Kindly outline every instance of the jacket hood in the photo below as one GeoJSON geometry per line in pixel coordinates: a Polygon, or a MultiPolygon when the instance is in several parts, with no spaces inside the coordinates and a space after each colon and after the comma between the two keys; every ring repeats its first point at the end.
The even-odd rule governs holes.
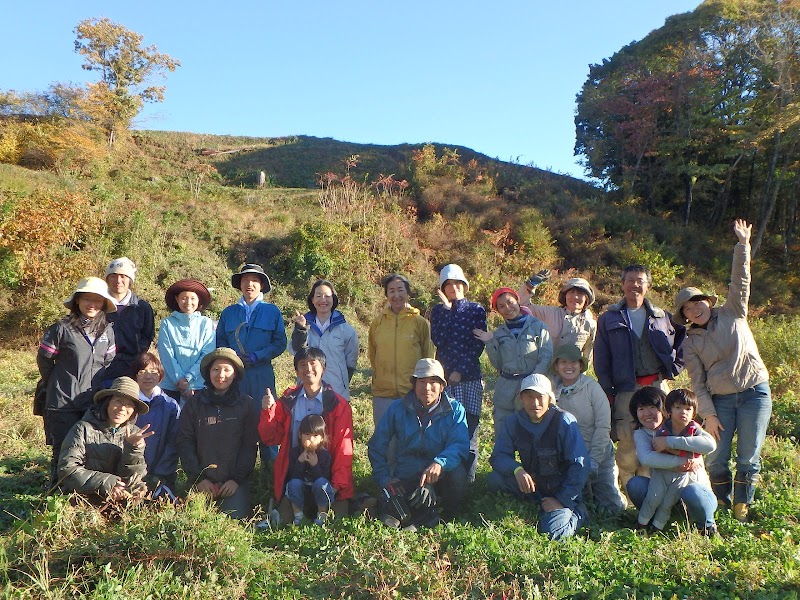
{"type": "MultiPolygon", "coordinates": [[[[415,316],[421,314],[419,310],[412,306],[405,306],[396,316],[401,317],[415,316]]],[[[393,312],[389,306],[386,306],[383,312],[383,315],[390,316],[395,316],[395,313],[393,312]]]]}

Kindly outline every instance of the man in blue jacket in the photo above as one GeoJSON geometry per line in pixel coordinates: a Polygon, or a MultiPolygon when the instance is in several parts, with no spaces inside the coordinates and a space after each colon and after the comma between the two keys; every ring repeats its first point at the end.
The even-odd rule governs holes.
{"type": "Polygon", "coordinates": [[[582,497],[582,491],[590,473],[589,456],[577,422],[571,414],[556,407],[550,380],[543,374],[528,375],[522,382],[520,396],[523,408],[507,418],[502,425],[490,459],[493,470],[488,477],[487,483],[490,491],[507,493],[519,498],[537,503],[540,509],[538,530],[552,539],[559,540],[573,536],[588,516],[582,497]]]}
{"type": "MultiPolygon", "coordinates": [[[[239,390],[252,398],[260,411],[260,401],[268,388],[276,398],[274,369],[271,361],[285,351],[287,342],[283,318],[279,309],[275,305],[265,301],[264,296],[271,291],[271,282],[261,266],[256,264],[244,264],[238,273],[232,274],[231,285],[243,293],[238,302],[223,309],[216,329],[216,346],[229,348],[235,351],[245,367],[244,376],[239,390]]],[[[268,462],[277,456],[278,447],[274,445],[268,453],[263,443],[261,449],[262,468],[266,469],[268,462]]]]}
{"type": "Polygon", "coordinates": [[[629,479],[635,475],[640,467],[633,440],[634,423],[629,410],[630,399],[635,391],[646,386],[660,387],[665,393],[670,391],[666,382],[679,374],[683,368],[683,352],[681,346],[686,334],[685,327],[674,323],[670,313],[652,305],[646,298],[652,279],[649,269],[641,265],[630,265],[622,271],[622,285],[624,296],[620,302],[610,306],[598,319],[597,335],[594,347],[594,368],[598,381],[607,395],[612,407],[612,435],[617,439],[616,460],[619,471],[620,489],[624,490],[629,479]]]}
{"type": "Polygon", "coordinates": [[[443,516],[451,518],[459,513],[467,485],[467,474],[465,466],[469,450],[468,431],[464,407],[444,393],[446,381],[442,364],[433,359],[425,358],[418,361],[412,379],[412,390],[391,405],[379,422],[374,434],[368,444],[368,454],[375,482],[382,488],[380,496],[383,523],[392,527],[431,526],[439,523],[439,516],[433,507],[438,504],[442,507],[443,516]],[[393,463],[389,462],[387,450],[391,439],[396,438],[396,457],[393,463]]]}

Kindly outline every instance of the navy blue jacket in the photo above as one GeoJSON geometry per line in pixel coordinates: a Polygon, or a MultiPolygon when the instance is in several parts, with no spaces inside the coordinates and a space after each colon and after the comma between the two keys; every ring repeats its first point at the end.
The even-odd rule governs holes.
{"type": "Polygon", "coordinates": [[[153,310],[150,304],[131,292],[131,298],[127,306],[117,306],[117,311],[106,315],[108,322],[112,323],[114,331],[116,348],[116,355],[110,366],[106,370],[104,376],[107,382],[121,376],[135,377],[130,371],[132,363],[136,355],[149,350],[155,336],[155,327],[153,310]]]}
{"type": "Polygon", "coordinates": [[[178,403],[172,398],[162,392],[154,397],[148,402],[149,412],[137,417],[137,425],[140,429],[146,424],[150,424],[150,429],[154,434],[146,439],[145,457],[148,475],[154,475],[158,477],[174,477],[178,467],[178,454],[176,442],[180,411],[178,403]]]}
{"type": "Polygon", "coordinates": [[[449,311],[442,303],[434,306],[431,313],[431,338],[436,347],[436,358],[443,364],[447,378],[454,370],[462,374],[462,381],[481,380],[481,373],[479,360],[484,348],[484,342],[474,336],[473,329],[487,330],[486,310],[478,303],[461,299],[452,302],[449,311]]]}
{"type": "MultiPolygon", "coordinates": [[[[636,387],[633,342],[631,337],[632,333],[626,310],[625,299],[612,305],[598,318],[597,329],[597,336],[594,347],[594,370],[600,385],[607,394],[614,395],[620,392],[634,391],[636,387]]],[[[664,379],[672,379],[682,371],[684,366],[682,344],[686,334],[685,326],[674,323],[670,313],[652,305],[646,298],[644,303],[647,313],[646,328],[653,349],[662,364],[661,375],[664,379]]]]}
{"type": "MultiPolygon", "coordinates": [[[[562,420],[557,433],[556,446],[561,472],[561,485],[553,495],[564,507],[572,509],[582,503],[582,491],[590,473],[590,463],[588,453],[576,420],[570,413],[551,407],[540,423],[534,423],[523,409],[506,418],[497,438],[490,460],[493,470],[506,477],[513,477],[516,469],[521,466],[536,480],[533,464],[533,454],[539,441],[545,433],[552,419],[556,418],[562,420]],[[520,459],[516,458],[518,452],[520,459]]],[[[542,500],[538,490],[533,493],[537,500],[542,500]]]]}

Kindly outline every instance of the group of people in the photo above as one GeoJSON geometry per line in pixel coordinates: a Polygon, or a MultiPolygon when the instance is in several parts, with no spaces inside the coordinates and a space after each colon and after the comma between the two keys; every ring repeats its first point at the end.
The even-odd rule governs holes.
{"type": "MultiPolygon", "coordinates": [[[[426,527],[459,515],[468,486],[475,478],[484,386],[480,358],[484,350],[498,374],[491,403],[495,438],[488,487],[532,503],[539,509],[539,530],[555,540],[573,535],[588,516],[587,504],[615,516],[631,503],[638,508],[638,527],[663,529],[679,499],[702,533],[714,535],[717,505],[731,506],[737,519],[746,520],[760,471],[760,454],[771,412],[768,376],[747,323],[750,282],[750,225],[738,219],[731,280],[726,302],[717,308],[717,296],[689,286],[677,293],[673,314],[655,306],[646,298],[652,280],[648,268],[634,264],[622,270],[622,299],[596,318],[591,311],[596,292],[584,278],[569,278],[559,290],[559,307],[534,305],[532,295],[550,273],[542,270],[519,289],[498,287],[489,302],[504,322],[489,332],[485,307],[467,299],[469,282],[460,266],[451,264],[441,268],[437,303],[426,320],[409,302],[412,285],[402,274],[389,274],[381,282],[388,303],[369,327],[368,355],[372,370],[372,405],[375,430],[367,445],[382,523],[394,527],[426,527]],[[667,383],[687,365],[693,388],[670,391],[667,383]],[[735,478],[729,468],[734,433],[738,434],[735,478]],[[597,380],[584,373],[592,362],[597,380]]],[[[242,296],[223,310],[217,325],[200,313],[212,301],[208,290],[199,280],[183,279],[169,287],[164,300],[172,312],[159,326],[158,355],[149,350],[155,332],[152,308],[130,290],[137,269],[124,257],[111,262],[104,280],[86,277],[64,303],[71,313],[46,331],[39,350],[39,366],[47,394],[44,421],[48,444],[53,446],[51,485],[114,501],[174,486],[179,459],[190,486],[214,498],[226,512],[241,519],[251,513],[249,481],[261,445],[262,464],[273,462],[274,496],[266,523],[325,523],[330,515],[354,510],[353,425],[349,385],[356,368],[359,344],[356,332],[337,308],[339,299],[330,280],[316,280],[307,298],[308,312],[296,312],[288,345],[281,311],[263,298],[272,287],[260,265],[246,264],[230,280],[242,296]],[[289,349],[298,381],[278,397],[272,359],[289,349]]]]}

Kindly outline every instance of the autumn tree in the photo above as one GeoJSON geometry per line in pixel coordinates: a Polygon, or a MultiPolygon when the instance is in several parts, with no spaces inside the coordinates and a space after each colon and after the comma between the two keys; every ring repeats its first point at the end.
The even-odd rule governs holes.
{"type": "Polygon", "coordinates": [[[85,20],[76,25],[75,51],[84,58],[82,69],[99,72],[101,80],[88,87],[88,95],[95,108],[95,120],[107,130],[109,145],[113,143],[117,131],[128,128],[132,120],[140,111],[145,102],[163,102],[165,87],[151,84],[154,78],[165,75],[166,71],[173,71],[181,64],[167,54],[159,53],[155,45],[143,46],[144,37],[106,18],[85,20]]]}
{"type": "Polygon", "coordinates": [[[642,200],[651,211],[680,212],[685,223],[696,220],[715,227],[736,214],[757,223],[752,250],[756,254],[766,233],[783,232],[787,250],[792,246],[800,171],[800,0],[707,0],[694,11],[668,18],[664,26],[593,67],[578,97],[575,153],[583,156],[587,172],[630,201],[642,200]]]}

